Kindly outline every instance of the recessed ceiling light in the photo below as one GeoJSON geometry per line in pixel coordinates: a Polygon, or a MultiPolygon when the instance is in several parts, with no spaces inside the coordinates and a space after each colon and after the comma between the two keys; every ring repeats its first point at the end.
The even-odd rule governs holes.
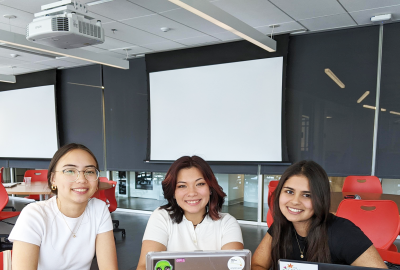
{"type": "Polygon", "coordinates": [[[87,6],[91,6],[104,3],[114,1],[112,0],[96,0],[98,1],[94,1],[86,3],[87,6]]]}

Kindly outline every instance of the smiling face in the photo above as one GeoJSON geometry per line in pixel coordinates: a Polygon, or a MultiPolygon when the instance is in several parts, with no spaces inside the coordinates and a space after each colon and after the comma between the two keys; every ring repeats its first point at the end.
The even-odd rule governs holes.
{"type": "Polygon", "coordinates": [[[76,149],[67,153],[59,159],[52,175],[52,184],[57,186],[58,193],[58,197],[63,203],[63,205],[68,204],[86,204],[91,196],[97,191],[98,181],[88,181],[84,176],[83,170],[84,171],[89,168],[96,168],[96,163],[94,159],[86,150],[76,149]],[[69,182],[62,171],[68,169],[76,169],[80,171],[78,180],[74,182],[69,182]]]}
{"type": "Polygon", "coordinates": [[[201,221],[203,217],[206,212],[206,205],[208,204],[210,196],[210,189],[202,174],[200,170],[195,167],[187,168],[179,170],[177,177],[177,182],[175,192],[175,198],[178,204],[184,211],[186,218],[191,221],[195,224],[201,221]]]}
{"type": "Polygon", "coordinates": [[[279,198],[279,206],[282,213],[288,221],[292,222],[296,230],[300,235],[304,236],[304,232],[306,232],[312,216],[314,215],[314,210],[312,204],[310,189],[309,184],[309,180],[305,176],[301,175],[294,175],[287,179],[287,180],[283,185],[279,198]]]}

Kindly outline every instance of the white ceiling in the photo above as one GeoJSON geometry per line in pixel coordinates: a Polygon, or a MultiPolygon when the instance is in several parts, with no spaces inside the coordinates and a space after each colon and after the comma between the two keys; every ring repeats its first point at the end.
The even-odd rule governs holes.
{"type": "MultiPolygon", "coordinates": [[[[82,49],[119,58],[126,58],[126,48],[131,56],[135,55],[221,43],[241,39],[235,35],[175,5],[167,0],[116,0],[106,3],[90,6],[89,10],[93,17],[102,21],[106,36],[105,43],[97,46],[87,47],[82,49]],[[172,28],[167,32],[161,32],[160,27],[172,28]]],[[[361,26],[371,24],[370,17],[377,15],[391,13],[394,21],[400,20],[400,0],[211,0],[213,4],[241,20],[264,34],[271,34],[270,25],[280,25],[274,29],[274,34],[287,33],[303,30],[310,32],[323,31],[348,27],[361,26]]],[[[55,59],[14,51],[10,49],[0,48],[0,74],[21,74],[58,67],[66,68],[90,64],[91,63],[70,58],[55,59]],[[12,52],[21,56],[15,58],[11,57],[12,52]]],[[[41,5],[57,2],[54,0],[0,0],[0,29],[21,34],[25,34],[26,27],[34,18],[33,14],[39,12],[41,5]],[[16,15],[16,19],[8,20],[2,16],[6,14],[16,15]]],[[[83,0],[79,2],[85,3],[93,0],[83,0]]]]}

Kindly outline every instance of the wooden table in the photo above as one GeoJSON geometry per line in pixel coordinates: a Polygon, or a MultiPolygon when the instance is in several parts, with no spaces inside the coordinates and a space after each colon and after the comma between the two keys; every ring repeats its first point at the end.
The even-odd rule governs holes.
{"type": "MultiPolygon", "coordinates": [[[[49,187],[47,182],[43,182],[41,181],[39,182],[33,182],[29,185],[26,185],[25,181],[15,186],[10,188],[6,188],[6,190],[9,195],[13,194],[18,195],[40,195],[40,200],[43,200],[43,195],[47,196],[51,194],[51,191],[49,187]]],[[[108,189],[112,187],[112,185],[106,182],[100,182],[99,185],[99,189],[102,190],[108,189]]]]}
{"type": "Polygon", "coordinates": [[[394,201],[397,205],[399,209],[399,213],[400,211],[400,197],[399,195],[389,194],[367,193],[363,193],[345,192],[331,192],[331,207],[330,212],[335,213],[337,212],[337,209],[341,201],[344,200],[344,196],[349,195],[353,195],[357,194],[362,198],[360,199],[369,200],[390,200],[394,201]]]}
{"type": "Polygon", "coordinates": [[[9,195],[13,194],[18,195],[27,195],[25,196],[32,195],[40,195],[40,200],[43,200],[43,195],[49,195],[51,194],[51,190],[49,189],[48,184],[47,182],[33,182],[29,185],[28,185],[24,182],[10,188],[6,188],[6,190],[9,195]]]}

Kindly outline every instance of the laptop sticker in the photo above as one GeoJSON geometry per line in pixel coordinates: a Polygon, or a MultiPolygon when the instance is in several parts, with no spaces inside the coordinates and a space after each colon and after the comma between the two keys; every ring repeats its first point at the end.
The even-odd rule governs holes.
{"type": "Polygon", "coordinates": [[[175,265],[174,264],[174,260],[160,260],[156,262],[154,270],[173,270],[175,265]]]}
{"type": "Polygon", "coordinates": [[[240,257],[233,257],[231,258],[230,258],[227,265],[229,270],[242,270],[244,268],[245,264],[244,260],[240,257]]]}
{"type": "Polygon", "coordinates": [[[280,270],[318,270],[318,265],[316,264],[301,263],[285,262],[280,261],[279,266],[280,266],[280,270]]]}

